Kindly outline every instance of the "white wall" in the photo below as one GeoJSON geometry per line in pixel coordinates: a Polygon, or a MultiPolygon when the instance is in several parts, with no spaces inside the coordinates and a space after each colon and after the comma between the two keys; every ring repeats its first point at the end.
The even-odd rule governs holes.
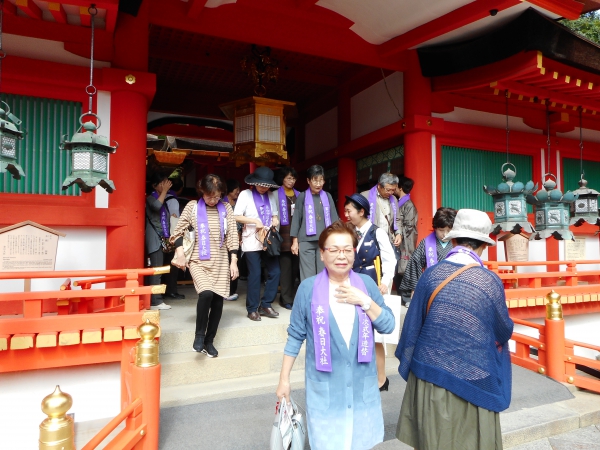
{"type": "MultiPolygon", "coordinates": [[[[111,106],[111,93],[107,91],[98,91],[97,104],[97,114],[99,117],[101,122],[101,126],[97,133],[108,138],[110,145],[113,145],[110,138],[110,128],[111,106]]],[[[109,208],[109,193],[104,189],[98,186],[94,189],[95,193],[95,208],[109,208]]],[[[110,179],[110,164],[111,156],[108,157],[108,179],[110,179]]],[[[121,149],[121,151],[126,151],[125,149],[121,149]]]]}
{"type": "MultiPolygon", "coordinates": [[[[66,270],[106,270],[106,229],[90,227],[57,227],[56,230],[65,233],[67,237],[59,237],[57,250],[55,270],[59,271],[66,270]]],[[[64,279],[45,279],[43,280],[32,280],[32,291],[58,290],[64,279]]],[[[23,280],[0,280],[0,292],[23,292],[23,280]]],[[[102,284],[93,286],[97,289],[101,289],[105,286],[102,284]]]]}
{"type": "Polygon", "coordinates": [[[307,159],[313,157],[338,146],[338,113],[337,106],[312,121],[306,124],[305,129],[305,155],[307,159]]]}
{"type": "MultiPolygon", "coordinates": [[[[546,240],[536,240],[532,241],[529,241],[529,254],[528,261],[546,261],[546,240]]],[[[546,265],[539,265],[541,266],[522,267],[518,267],[517,273],[529,273],[546,272],[546,265]]],[[[506,261],[505,254],[505,247],[503,241],[497,241],[497,261],[506,261]]]]}
{"type": "Polygon", "coordinates": [[[39,425],[46,417],[41,410],[41,402],[44,397],[52,393],[57,385],[65,392],[73,396],[73,406],[68,413],[74,413],[76,423],[115,417],[120,411],[120,362],[84,366],[0,374],[0,421],[2,428],[0,435],[0,449],[29,450],[38,448],[39,425]]]}
{"type": "Polygon", "coordinates": [[[403,92],[403,72],[396,72],[386,77],[386,81],[390,94],[387,93],[383,79],[351,98],[351,139],[353,140],[364,135],[401,120],[395,107],[390,99],[390,95],[393,99],[401,114],[404,115],[403,92]]]}
{"type": "MultiPolygon", "coordinates": [[[[600,334],[598,330],[598,325],[600,322],[600,313],[585,314],[566,316],[564,317],[565,325],[565,337],[568,339],[585,343],[596,345],[600,344],[600,334]]],[[[533,337],[538,338],[539,334],[538,330],[533,328],[520,325],[515,325],[514,332],[533,337]]],[[[575,355],[595,359],[599,353],[596,351],[575,346],[574,351],[575,355]]],[[[527,319],[528,321],[539,324],[544,324],[545,318],[537,318],[535,319],[527,319]]],[[[514,352],[514,341],[510,341],[510,347],[514,352]]]]}

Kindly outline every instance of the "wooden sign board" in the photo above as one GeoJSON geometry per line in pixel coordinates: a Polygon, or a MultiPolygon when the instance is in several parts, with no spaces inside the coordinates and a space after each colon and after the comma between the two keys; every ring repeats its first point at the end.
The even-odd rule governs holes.
{"type": "Polygon", "coordinates": [[[507,261],[514,261],[516,262],[529,260],[529,237],[523,233],[517,234],[507,233],[497,240],[504,241],[505,253],[505,257],[507,261]]]}
{"type": "Polygon", "coordinates": [[[586,259],[585,244],[586,240],[585,237],[576,237],[574,241],[572,240],[565,240],[565,260],[569,261],[582,260],[586,259]]]}
{"type": "Polygon", "coordinates": [[[30,221],[25,221],[0,230],[0,271],[5,272],[21,272],[54,270],[55,266],[58,240],[59,235],[65,237],[65,234],[41,225],[30,221]]]}

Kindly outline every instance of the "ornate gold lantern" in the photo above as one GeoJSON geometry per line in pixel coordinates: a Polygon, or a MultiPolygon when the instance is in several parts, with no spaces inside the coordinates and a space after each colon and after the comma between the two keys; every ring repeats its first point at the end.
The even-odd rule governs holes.
{"type": "Polygon", "coordinates": [[[251,97],[220,105],[221,109],[227,118],[234,122],[234,147],[230,157],[239,166],[245,163],[254,162],[258,165],[267,165],[287,162],[288,157],[286,149],[286,127],[285,116],[293,111],[295,103],[259,97],[251,97]]]}

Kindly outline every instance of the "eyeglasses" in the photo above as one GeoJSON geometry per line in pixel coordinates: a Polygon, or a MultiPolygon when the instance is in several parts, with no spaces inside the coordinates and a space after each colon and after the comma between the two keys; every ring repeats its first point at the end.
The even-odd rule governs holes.
{"type": "Polygon", "coordinates": [[[353,255],[356,249],[352,248],[345,248],[341,249],[336,247],[328,247],[330,248],[325,248],[323,249],[329,252],[329,253],[333,255],[338,256],[341,254],[345,255],[344,256],[348,255],[353,255]]]}
{"type": "Polygon", "coordinates": [[[221,196],[214,196],[210,197],[204,196],[203,197],[205,201],[217,201],[221,199],[221,196]]]}
{"type": "Polygon", "coordinates": [[[323,179],[318,180],[312,179],[311,178],[310,182],[315,185],[323,185],[325,184],[325,180],[323,179]]]}

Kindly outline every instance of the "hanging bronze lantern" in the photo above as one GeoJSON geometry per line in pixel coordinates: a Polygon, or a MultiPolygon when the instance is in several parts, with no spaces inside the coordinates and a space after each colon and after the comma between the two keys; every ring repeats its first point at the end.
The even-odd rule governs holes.
{"type": "Polygon", "coordinates": [[[512,182],[516,174],[516,168],[514,164],[506,162],[502,166],[502,172],[503,182],[493,187],[489,188],[484,185],[483,188],[488,195],[491,195],[494,202],[494,223],[492,233],[497,235],[502,231],[518,234],[522,231],[529,233],[533,233],[536,229],[528,222],[527,213],[526,196],[532,194],[538,187],[531,180],[524,185],[522,182],[512,182]]]}
{"type": "Polygon", "coordinates": [[[587,180],[581,178],[578,183],[580,187],[572,192],[577,195],[577,199],[573,203],[570,208],[571,214],[571,224],[577,227],[581,226],[586,222],[600,227],[600,220],[598,208],[598,198],[600,192],[587,187],[587,180]]]}
{"type": "Polygon", "coordinates": [[[577,195],[569,191],[564,194],[558,189],[556,189],[556,178],[552,173],[548,173],[543,177],[547,180],[543,183],[543,188],[538,191],[536,195],[527,195],[527,202],[534,206],[535,224],[535,232],[530,238],[538,240],[554,237],[556,240],[574,239],[573,233],[569,230],[570,220],[570,208],[572,203],[577,200],[577,195]]]}
{"type": "Polygon", "coordinates": [[[571,224],[577,227],[581,226],[586,222],[600,227],[600,220],[598,208],[598,200],[599,192],[591,188],[587,188],[587,180],[584,179],[583,160],[583,146],[584,148],[582,133],[582,107],[578,107],[579,115],[580,141],[580,170],[581,176],[579,182],[579,188],[572,192],[579,197],[571,206],[571,224]]]}
{"type": "Polygon", "coordinates": [[[508,107],[509,91],[505,89],[506,119],[506,152],[507,162],[502,165],[501,170],[503,182],[494,187],[489,188],[484,185],[483,188],[488,195],[491,195],[494,202],[494,223],[492,231],[493,234],[498,234],[502,231],[518,234],[524,231],[528,233],[534,233],[534,228],[528,221],[527,215],[526,196],[532,194],[538,187],[531,180],[524,185],[522,182],[513,182],[517,172],[515,165],[509,161],[509,120],[508,107]]]}
{"type": "Polygon", "coordinates": [[[68,135],[64,135],[59,149],[71,152],[71,173],[63,182],[62,189],[65,190],[73,184],[77,184],[83,192],[90,192],[97,184],[104,188],[108,193],[112,193],[115,189],[114,183],[108,179],[108,155],[115,152],[118,147],[118,142],[114,146],[110,146],[108,138],[95,133],[101,126],[100,118],[92,112],[92,98],[98,92],[93,83],[94,43],[94,18],[98,11],[93,4],[88,10],[91,17],[91,44],[90,83],[85,89],[89,99],[89,105],[88,112],[81,115],[79,119],[80,127],[69,142],[67,139],[68,135]],[[83,117],[92,116],[97,120],[98,126],[90,121],[83,123],[83,117]]]}
{"type": "Polygon", "coordinates": [[[17,117],[10,113],[10,109],[8,104],[2,101],[1,103],[5,105],[6,109],[0,107],[0,173],[4,173],[8,171],[14,178],[18,180],[25,176],[23,169],[18,163],[18,141],[23,139],[25,133],[16,128],[22,123],[17,117]]]}
{"type": "Polygon", "coordinates": [[[67,135],[63,136],[63,140],[60,145],[61,150],[66,150],[71,152],[72,170],[71,174],[63,182],[62,189],[65,190],[73,184],[77,184],[83,192],[90,192],[97,185],[103,187],[107,192],[112,193],[115,189],[114,183],[108,179],[108,154],[115,152],[119,145],[110,146],[107,138],[95,133],[100,126],[100,118],[94,114],[87,113],[80,117],[80,122],[81,126],[79,131],[83,128],[84,132],[77,132],[73,136],[71,141],[66,141],[67,135]],[[95,116],[99,123],[98,128],[94,123],[90,121],[83,123],[82,118],[88,115],[95,116]]]}

